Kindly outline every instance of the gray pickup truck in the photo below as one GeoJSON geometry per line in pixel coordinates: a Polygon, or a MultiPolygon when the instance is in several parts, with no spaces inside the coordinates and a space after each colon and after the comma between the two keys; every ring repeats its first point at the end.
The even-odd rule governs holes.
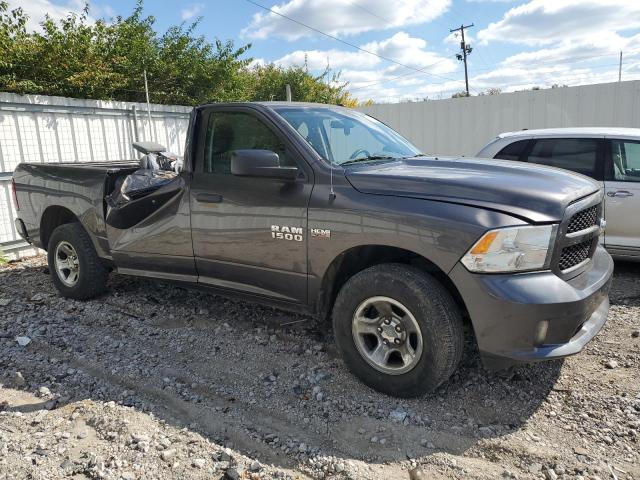
{"type": "Polygon", "coordinates": [[[52,281],[64,297],[87,299],[104,293],[109,271],[207,286],[216,291],[332,319],[336,344],[346,364],[362,381],[376,389],[396,396],[414,396],[437,388],[455,372],[463,352],[463,327],[470,321],[484,364],[492,369],[577,354],[605,323],[609,307],[608,293],[613,269],[612,259],[597,242],[602,229],[602,188],[590,178],[555,168],[512,162],[427,157],[385,124],[356,111],[328,105],[272,102],[204,105],[193,109],[182,168],[176,169],[171,162],[148,161],[162,155],[161,148],[148,147],[142,163],[19,164],[13,176],[18,229],[26,240],[47,251],[52,281]]]}

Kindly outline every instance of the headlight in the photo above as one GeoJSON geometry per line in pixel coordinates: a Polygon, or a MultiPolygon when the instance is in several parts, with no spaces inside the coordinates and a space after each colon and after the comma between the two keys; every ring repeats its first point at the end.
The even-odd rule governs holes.
{"type": "Polygon", "coordinates": [[[528,226],[514,227],[492,230],[484,234],[467,253],[461,260],[468,270],[475,272],[495,273],[502,272],[515,272],[548,269],[553,245],[558,225],[546,225],[544,226],[528,226]]]}

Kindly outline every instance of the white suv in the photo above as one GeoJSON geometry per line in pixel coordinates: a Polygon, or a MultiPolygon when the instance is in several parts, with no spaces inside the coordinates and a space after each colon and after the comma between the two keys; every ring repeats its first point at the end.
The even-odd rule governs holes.
{"type": "Polygon", "coordinates": [[[606,192],[604,212],[607,223],[605,233],[601,238],[607,250],[616,258],[640,261],[640,129],[628,128],[556,128],[552,129],[526,130],[501,134],[478,153],[478,157],[520,161],[553,166],[573,171],[590,177],[602,183],[606,192]]]}

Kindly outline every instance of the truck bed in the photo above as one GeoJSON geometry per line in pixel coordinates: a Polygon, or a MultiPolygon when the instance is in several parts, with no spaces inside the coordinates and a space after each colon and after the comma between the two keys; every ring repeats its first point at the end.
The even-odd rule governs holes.
{"type": "Polygon", "coordinates": [[[53,205],[68,209],[86,225],[93,226],[89,230],[99,238],[103,238],[105,234],[104,227],[105,206],[104,197],[112,191],[118,178],[128,175],[139,168],[138,161],[118,161],[116,162],[69,163],[22,163],[17,166],[13,174],[20,210],[20,217],[24,223],[30,240],[37,246],[42,248],[46,246],[46,239],[40,239],[40,226],[47,218],[45,210],[53,205]]]}

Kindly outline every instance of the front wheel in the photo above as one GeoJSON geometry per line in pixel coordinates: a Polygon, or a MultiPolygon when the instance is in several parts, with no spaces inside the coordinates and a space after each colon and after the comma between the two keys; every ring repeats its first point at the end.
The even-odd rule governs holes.
{"type": "Polygon", "coordinates": [[[434,390],[451,376],[459,364],[462,354],[464,340],[462,318],[458,308],[448,291],[433,277],[414,267],[401,264],[384,264],[369,268],[353,276],[340,290],[333,309],[333,325],[337,346],[348,368],[366,384],[377,390],[392,395],[403,397],[417,396],[434,390]]]}
{"type": "Polygon", "coordinates": [[[49,270],[54,284],[60,293],[65,297],[82,300],[93,298],[105,290],[109,271],[102,263],[95,250],[88,234],[79,223],[72,223],[58,226],[51,235],[48,247],[48,258],[49,270]]]}

